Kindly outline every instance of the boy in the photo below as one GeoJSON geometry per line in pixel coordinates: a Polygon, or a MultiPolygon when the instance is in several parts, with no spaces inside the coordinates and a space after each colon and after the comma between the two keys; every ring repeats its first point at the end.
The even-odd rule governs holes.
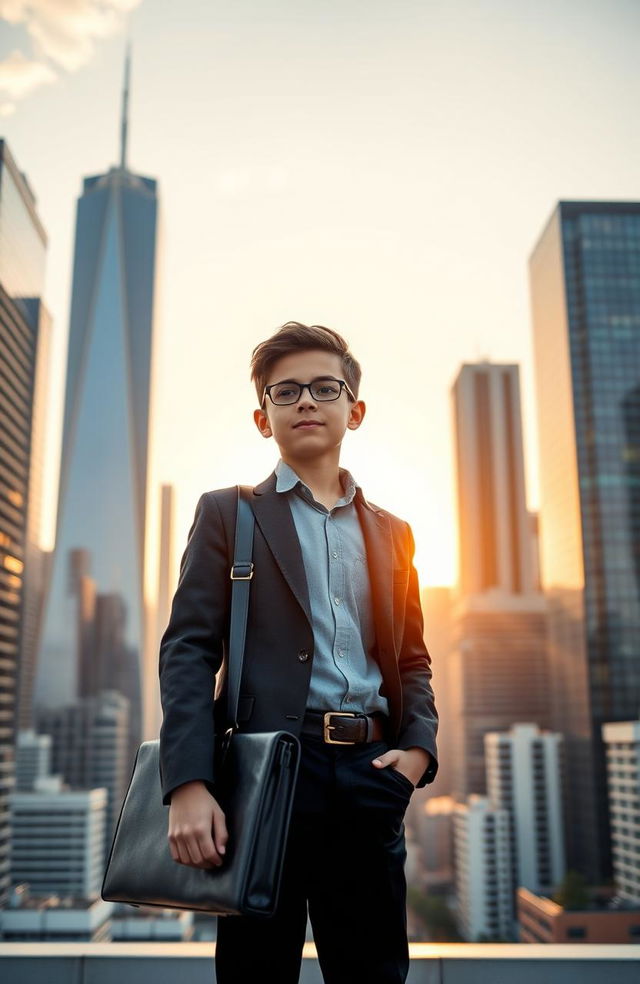
{"type": "MultiPolygon", "coordinates": [[[[366,411],[358,395],[361,370],[343,338],[328,328],[289,322],[253,350],[252,375],[260,404],[253,417],[263,438],[274,438],[281,455],[273,475],[254,489],[254,564],[238,719],[242,731],[288,730],[300,736],[302,753],[277,912],[270,918],[235,916],[218,918],[216,977],[218,984],[296,984],[299,978],[308,909],[325,984],[394,984],[406,981],[409,965],[406,919],[404,814],[414,788],[433,781],[438,767],[435,742],[438,720],[431,683],[430,658],[421,636],[423,627],[411,531],[406,523],[368,503],[349,473],[338,465],[345,430],[358,430],[366,411]]],[[[175,862],[204,868],[223,864],[227,837],[224,814],[214,797],[214,735],[225,730],[226,672],[220,674],[212,703],[213,677],[222,667],[227,638],[237,491],[233,488],[206,493],[199,500],[180,570],[180,578],[160,650],[160,680],[164,717],[161,732],[161,766],[164,803],[170,803],[168,839],[175,862]]]]}

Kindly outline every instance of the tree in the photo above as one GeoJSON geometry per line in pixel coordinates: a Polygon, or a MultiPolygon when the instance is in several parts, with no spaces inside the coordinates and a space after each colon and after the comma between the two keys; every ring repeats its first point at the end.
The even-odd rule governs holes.
{"type": "Polygon", "coordinates": [[[428,936],[429,941],[438,942],[459,942],[461,938],[457,930],[454,917],[446,903],[442,897],[427,895],[411,884],[408,888],[408,902],[413,911],[423,923],[428,936]]]}
{"type": "Polygon", "coordinates": [[[583,910],[587,908],[589,902],[589,898],[586,881],[584,877],[580,872],[573,870],[568,870],[563,880],[556,889],[552,897],[555,902],[560,905],[566,910],[583,910]]]}

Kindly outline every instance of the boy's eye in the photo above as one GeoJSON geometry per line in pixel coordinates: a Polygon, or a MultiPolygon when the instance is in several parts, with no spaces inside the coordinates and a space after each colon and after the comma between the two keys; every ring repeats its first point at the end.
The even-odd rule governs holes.
{"type": "Polygon", "coordinates": [[[290,386],[281,386],[276,389],[275,392],[276,397],[283,398],[291,397],[295,394],[297,390],[290,386]]]}
{"type": "Polygon", "coordinates": [[[338,387],[334,384],[328,383],[321,383],[323,384],[318,384],[314,387],[314,391],[321,395],[334,395],[338,391],[338,387]]]}

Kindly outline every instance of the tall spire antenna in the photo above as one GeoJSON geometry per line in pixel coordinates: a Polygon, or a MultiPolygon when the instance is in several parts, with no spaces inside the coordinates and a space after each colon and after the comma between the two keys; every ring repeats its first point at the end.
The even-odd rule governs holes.
{"type": "Polygon", "coordinates": [[[131,46],[129,41],[126,50],[124,82],[122,104],[121,133],[121,149],[120,168],[124,170],[126,166],[127,138],[128,136],[128,110],[129,90],[130,64],[131,46]]]}

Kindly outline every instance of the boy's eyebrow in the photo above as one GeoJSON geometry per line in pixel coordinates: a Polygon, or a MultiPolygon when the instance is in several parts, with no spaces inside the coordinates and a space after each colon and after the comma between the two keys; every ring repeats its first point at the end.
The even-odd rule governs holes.
{"type": "MultiPolygon", "coordinates": [[[[324,375],[315,376],[311,381],[321,380],[325,379],[330,380],[339,381],[338,378],[331,375],[324,375]]],[[[278,381],[278,383],[282,383],[289,382],[289,383],[294,382],[299,384],[299,380],[292,378],[287,378],[278,381]]]]}

